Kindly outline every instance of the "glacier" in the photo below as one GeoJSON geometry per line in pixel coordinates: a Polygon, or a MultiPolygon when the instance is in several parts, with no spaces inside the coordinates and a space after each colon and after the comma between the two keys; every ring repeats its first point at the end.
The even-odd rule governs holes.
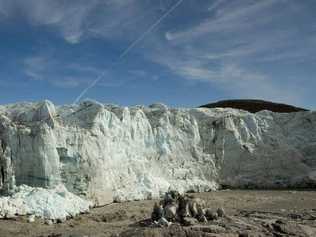
{"type": "Polygon", "coordinates": [[[91,101],[85,101],[77,105],[68,105],[58,106],[47,100],[35,103],[19,103],[0,106],[0,218],[5,217],[5,213],[26,214],[33,214],[44,217],[47,212],[52,213],[50,219],[64,218],[75,215],[86,210],[91,206],[101,206],[113,202],[158,198],[170,188],[182,192],[190,191],[199,192],[216,190],[222,187],[239,188],[309,188],[316,187],[316,112],[309,111],[290,113],[277,113],[266,111],[251,113],[241,110],[226,108],[170,108],[162,104],[154,104],[147,107],[143,106],[123,107],[91,101]],[[45,197],[52,197],[47,199],[47,211],[40,208],[45,197]],[[39,200],[37,206],[29,200],[39,200]],[[54,205],[59,211],[51,210],[54,205]]]}

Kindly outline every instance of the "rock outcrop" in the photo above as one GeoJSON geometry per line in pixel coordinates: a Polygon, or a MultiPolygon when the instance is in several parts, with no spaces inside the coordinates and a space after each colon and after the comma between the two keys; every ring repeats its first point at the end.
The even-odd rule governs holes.
{"type": "Polygon", "coordinates": [[[254,114],[242,110],[217,108],[173,109],[159,103],[148,107],[136,106],[131,108],[106,105],[91,101],[85,101],[79,105],[63,106],[54,106],[49,100],[39,103],[25,103],[0,106],[0,190],[3,195],[11,195],[16,186],[24,185],[50,189],[63,184],[69,192],[91,201],[96,205],[102,205],[115,201],[135,200],[159,197],[171,188],[180,192],[189,191],[205,191],[217,189],[221,186],[254,188],[316,187],[316,112],[278,113],[263,111],[254,114]]]}
{"type": "Polygon", "coordinates": [[[245,110],[249,112],[254,113],[261,111],[266,110],[274,112],[283,113],[297,112],[304,111],[309,111],[306,109],[297,107],[290,105],[280,103],[276,103],[268,101],[263,100],[245,99],[241,99],[237,100],[225,100],[200,106],[200,107],[209,108],[232,108],[245,110]]]}

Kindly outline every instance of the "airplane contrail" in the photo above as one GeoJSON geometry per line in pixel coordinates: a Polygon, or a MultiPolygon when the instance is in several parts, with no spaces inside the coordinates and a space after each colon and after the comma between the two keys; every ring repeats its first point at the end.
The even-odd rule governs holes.
{"type": "MultiPolygon", "coordinates": [[[[127,55],[132,49],[150,33],[169,15],[178,7],[180,6],[180,4],[185,0],[180,0],[177,2],[166,12],[153,24],[142,34],[125,49],[119,56],[116,64],[113,65],[115,65],[127,55]]],[[[106,73],[106,70],[105,70],[87,87],[86,87],[74,101],[73,104],[77,104],[86,93],[91,89],[103,78],[106,73]]]]}

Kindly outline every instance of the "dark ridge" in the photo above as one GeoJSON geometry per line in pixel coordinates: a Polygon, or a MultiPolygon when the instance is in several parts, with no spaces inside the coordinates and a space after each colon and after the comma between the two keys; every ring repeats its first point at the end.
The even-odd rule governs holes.
{"type": "Polygon", "coordinates": [[[232,108],[245,110],[249,112],[254,113],[264,110],[268,110],[273,112],[286,113],[296,112],[303,111],[309,111],[306,109],[297,107],[285,104],[271,102],[269,101],[260,100],[248,99],[241,99],[239,100],[225,100],[207,104],[200,106],[200,108],[232,108]]]}

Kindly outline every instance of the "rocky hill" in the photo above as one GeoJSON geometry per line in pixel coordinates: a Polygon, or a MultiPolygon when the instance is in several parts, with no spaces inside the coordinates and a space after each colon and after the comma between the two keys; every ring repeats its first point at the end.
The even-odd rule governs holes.
{"type": "Polygon", "coordinates": [[[230,108],[241,109],[249,112],[254,113],[265,110],[281,113],[287,113],[303,111],[307,111],[306,109],[297,107],[290,105],[261,100],[255,100],[246,99],[242,100],[224,100],[213,103],[206,104],[199,107],[208,108],[230,108]]]}

